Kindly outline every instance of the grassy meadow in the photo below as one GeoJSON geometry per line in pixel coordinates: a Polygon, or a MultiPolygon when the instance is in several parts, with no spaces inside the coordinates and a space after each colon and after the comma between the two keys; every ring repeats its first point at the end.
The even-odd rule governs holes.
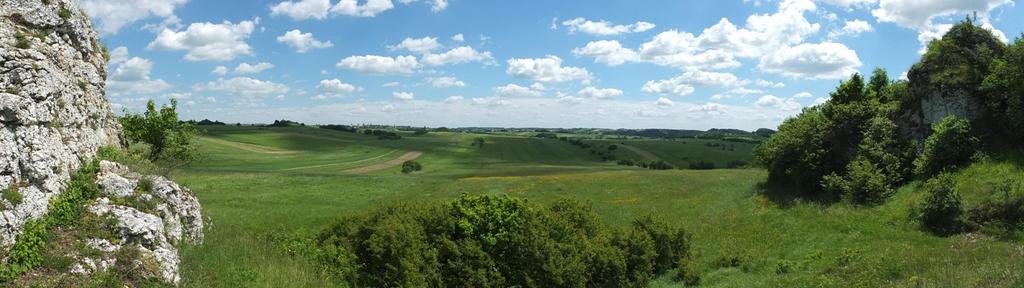
{"type": "MultiPolygon", "coordinates": [[[[462,193],[514,195],[541,204],[567,197],[590,202],[603,219],[613,225],[625,225],[637,216],[653,214],[684,226],[692,238],[697,269],[701,274],[701,287],[1024,287],[1024,241],[1000,240],[974,233],[943,238],[919,230],[910,216],[915,202],[922,197],[916,182],[903,187],[885,204],[869,208],[777,200],[764,196],[762,185],[768,174],[760,169],[678,170],[655,171],[603,162],[588,151],[559,140],[506,135],[488,135],[455,133],[403,134],[402,140],[379,140],[373,136],[307,127],[270,128],[264,127],[204,126],[208,133],[198,140],[204,159],[171,175],[177,182],[190,187],[198,196],[210,223],[204,245],[183,248],[182,285],[190,287],[345,287],[322,276],[302,258],[290,256],[289,249],[267,239],[274,235],[311,235],[340,218],[385,204],[401,202],[434,203],[449,200],[462,193]],[[385,162],[412,151],[422,151],[423,172],[403,175],[398,166],[366,174],[349,173],[351,169],[385,162]],[[471,146],[478,136],[486,140],[482,147],[471,146]]],[[[709,140],[591,139],[598,146],[617,145],[618,159],[665,160],[680,168],[693,161],[711,161],[722,167],[729,161],[750,161],[753,144],[709,140]],[[724,149],[707,143],[734,145],[724,149]]],[[[970,167],[957,175],[966,202],[983,201],[998,177],[1021,177],[1024,173],[1013,163],[995,160],[970,167]]],[[[652,285],[661,287],[681,286],[666,274],[652,285]]]]}

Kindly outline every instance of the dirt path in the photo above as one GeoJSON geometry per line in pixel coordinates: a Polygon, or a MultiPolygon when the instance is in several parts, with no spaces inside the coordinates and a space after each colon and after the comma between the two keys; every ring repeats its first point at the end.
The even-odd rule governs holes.
{"type": "Polygon", "coordinates": [[[414,160],[421,156],[423,153],[419,151],[411,151],[413,152],[408,152],[397,158],[384,162],[368,166],[350,169],[343,172],[343,173],[348,174],[362,174],[374,172],[394,167],[401,165],[406,161],[414,160]]]}
{"type": "Polygon", "coordinates": [[[204,137],[202,138],[211,142],[231,147],[250,152],[268,154],[293,154],[298,152],[294,151],[288,150],[265,146],[253,144],[232,141],[208,137],[204,137]]]}

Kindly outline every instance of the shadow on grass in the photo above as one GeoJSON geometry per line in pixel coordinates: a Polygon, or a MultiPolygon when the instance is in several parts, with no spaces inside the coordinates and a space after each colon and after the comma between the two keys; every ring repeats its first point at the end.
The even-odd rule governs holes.
{"type": "Polygon", "coordinates": [[[774,203],[779,207],[784,209],[788,208],[795,204],[802,203],[813,204],[819,206],[828,206],[841,201],[840,195],[833,195],[816,191],[809,191],[805,188],[800,188],[790,184],[769,180],[758,183],[756,187],[756,193],[766,197],[770,201],[774,203]]]}

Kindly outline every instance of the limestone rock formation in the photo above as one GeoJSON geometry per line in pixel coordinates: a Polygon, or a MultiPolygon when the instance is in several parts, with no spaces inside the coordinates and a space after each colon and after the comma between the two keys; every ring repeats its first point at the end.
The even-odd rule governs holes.
{"type": "Polygon", "coordinates": [[[106,63],[98,37],[91,27],[90,20],[78,8],[77,1],[46,1],[0,0],[0,79],[0,190],[15,186],[24,197],[24,201],[12,209],[5,209],[0,216],[0,247],[7,247],[13,244],[25,221],[41,217],[46,212],[50,198],[61,192],[71,172],[80,168],[82,162],[93,157],[100,146],[118,145],[120,128],[104,96],[105,87],[106,63]]]}
{"type": "MultiPolygon", "coordinates": [[[[105,97],[106,66],[109,56],[93,30],[89,17],[79,7],[77,0],[0,0],[0,191],[6,192],[0,199],[0,264],[6,265],[9,259],[7,251],[16,244],[27,223],[45,218],[53,201],[65,192],[72,174],[92,161],[101,147],[120,147],[122,130],[105,97]]],[[[159,279],[169,283],[179,283],[177,245],[201,243],[203,225],[199,203],[192,192],[163,177],[140,175],[119,164],[103,161],[94,183],[103,190],[101,199],[92,199],[87,211],[96,217],[110,220],[109,238],[79,239],[69,245],[91,248],[95,255],[88,257],[71,254],[78,261],[68,270],[59,273],[84,274],[105,271],[117,265],[118,253],[129,249],[139,256],[132,260],[143,266],[155,263],[157,269],[144,277],[159,279]]]]}

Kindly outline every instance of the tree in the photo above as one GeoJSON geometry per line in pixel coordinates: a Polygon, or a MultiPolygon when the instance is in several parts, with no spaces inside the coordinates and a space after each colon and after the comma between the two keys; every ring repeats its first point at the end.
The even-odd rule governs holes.
{"type": "Polygon", "coordinates": [[[883,94],[883,90],[889,85],[891,81],[888,76],[887,72],[882,68],[875,68],[867,86],[868,94],[872,96],[877,99],[883,94]]]}
{"type": "Polygon", "coordinates": [[[985,79],[982,86],[989,109],[995,114],[996,122],[1004,131],[1004,135],[1013,140],[1024,140],[1024,80],[1024,39],[1018,37],[1013,44],[1008,46],[1003,57],[996,59],[991,72],[985,79]]]}
{"type": "Polygon", "coordinates": [[[825,145],[827,130],[830,125],[828,120],[818,107],[805,109],[799,116],[785,120],[773,136],[756,147],[754,153],[755,163],[759,166],[764,167],[769,171],[769,182],[787,185],[803,192],[815,192],[819,189],[818,184],[825,175],[832,173],[824,168],[828,146],[825,145]]]}
{"type": "Polygon", "coordinates": [[[180,121],[176,112],[177,100],[173,98],[169,106],[162,106],[158,111],[153,101],[148,101],[146,111],[142,114],[136,114],[125,111],[125,115],[118,119],[123,129],[124,145],[128,146],[132,144],[143,143],[149,145],[149,152],[147,156],[151,161],[161,160],[186,164],[198,158],[198,152],[194,140],[197,130],[194,125],[180,121]]]}
{"type": "Polygon", "coordinates": [[[924,147],[920,155],[914,162],[916,174],[927,177],[933,176],[942,172],[958,168],[969,163],[979,144],[979,140],[971,134],[969,122],[965,119],[951,115],[944,118],[933,126],[933,133],[926,139],[924,147]]]}

